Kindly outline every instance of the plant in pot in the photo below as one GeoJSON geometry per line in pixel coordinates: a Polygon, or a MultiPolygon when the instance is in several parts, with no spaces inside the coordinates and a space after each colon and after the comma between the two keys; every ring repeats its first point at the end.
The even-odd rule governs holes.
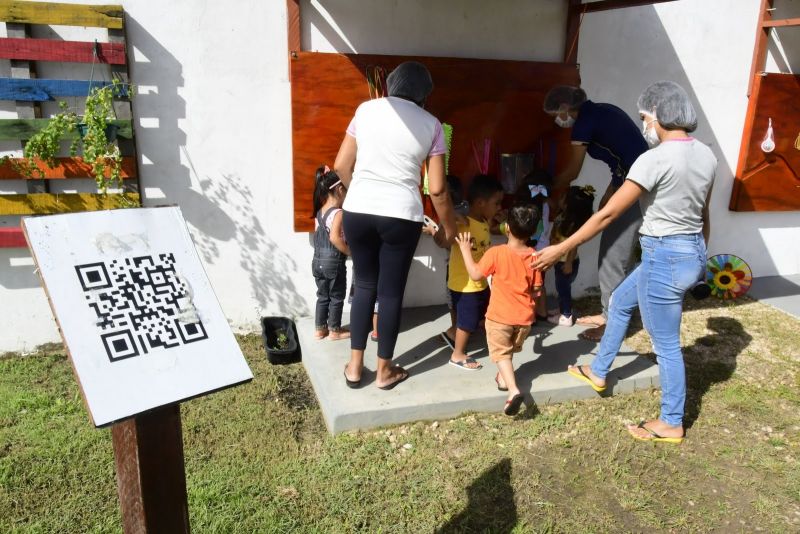
{"type": "Polygon", "coordinates": [[[59,105],[61,111],[50,119],[47,125],[28,140],[23,151],[24,160],[16,165],[21,173],[28,177],[44,177],[44,172],[37,164],[37,159],[41,160],[52,169],[58,164],[56,160],[61,148],[61,142],[72,134],[77,134],[70,145],[69,152],[70,156],[75,156],[80,146],[84,161],[92,166],[91,173],[101,191],[105,194],[109,187],[120,187],[122,183],[121,175],[122,159],[119,148],[115,143],[117,126],[112,123],[115,118],[113,103],[115,98],[127,94],[132,96],[134,86],[115,80],[110,84],[100,87],[93,87],[86,99],[84,115],[80,116],[68,108],[67,103],[62,101],[59,105]]]}

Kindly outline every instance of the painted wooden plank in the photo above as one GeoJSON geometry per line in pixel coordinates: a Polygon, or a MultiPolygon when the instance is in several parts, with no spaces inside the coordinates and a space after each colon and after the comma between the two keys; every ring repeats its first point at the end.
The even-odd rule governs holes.
{"type": "Polygon", "coordinates": [[[123,27],[123,7],[119,5],[94,5],[42,2],[0,0],[0,21],[19,23],[98,27],[119,29],[123,27]]]}
{"type": "Polygon", "coordinates": [[[84,211],[93,211],[126,207],[135,207],[140,205],[140,196],[136,193],[112,194],[75,193],[65,194],[36,193],[32,194],[16,194],[0,195],[0,215],[31,215],[65,213],[84,211]]]}
{"type": "MultiPolygon", "coordinates": [[[[46,163],[41,161],[37,163],[39,169],[44,172],[44,179],[91,178],[91,166],[81,158],[75,157],[64,157],[62,158],[56,158],[58,164],[53,168],[48,167],[46,163]]],[[[0,163],[0,180],[17,179],[26,179],[28,178],[15,167],[14,163],[24,163],[28,160],[21,158],[11,158],[6,162],[0,163]]],[[[122,157],[121,177],[124,179],[136,178],[136,165],[134,157],[122,157]]],[[[43,178],[35,173],[33,179],[43,178]]]]}
{"type": "MultiPolygon", "coordinates": [[[[27,140],[40,131],[50,122],[50,119],[0,119],[0,140],[27,140]]],[[[117,136],[128,139],[132,138],[132,121],[128,120],[114,120],[109,122],[118,127],[117,136]]],[[[64,137],[68,139],[74,139],[79,133],[73,132],[64,137]]]]}
{"type": "Polygon", "coordinates": [[[6,227],[4,228],[0,228],[0,248],[27,248],[27,244],[22,229],[18,227],[6,227]]]}
{"type": "MultiPolygon", "coordinates": [[[[90,88],[98,88],[111,85],[110,81],[97,81],[77,80],[30,79],[0,78],[0,100],[10,100],[38,102],[55,100],[55,97],[67,97],[72,96],[79,97],[88,95],[90,88]]],[[[126,87],[121,87],[121,96],[125,97],[127,93],[126,87]]]]}
{"type": "Polygon", "coordinates": [[[105,64],[126,64],[126,56],[124,43],[101,43],[70,41],[61,41],[46,39],[0,38],[0,58],[7,59],[60,62],[90,63],[94,61],[105,64]],[[95,59],[95,49],[98,53],[95,59]]]}

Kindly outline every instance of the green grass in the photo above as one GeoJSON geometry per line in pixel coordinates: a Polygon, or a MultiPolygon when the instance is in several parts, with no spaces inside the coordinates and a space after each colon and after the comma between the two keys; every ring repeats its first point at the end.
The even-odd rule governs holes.
{"type": "MultiPolygon", "coordinates": [[[[194,532],[636,532],[649,530],[684,532],[798,532],[800,521],[800,322],[768,307],[746,300],[733,305],[711,300],[687,303],[682,330],[689,387],[687,406],[688,439],[680,446],[636,442],[627,436],[622,424],[658,414],[659,393],[655,391],[534,408],[518,419],[476,413],[452,420],[413,424],[329,437],[302,365],[272,366],[266,363],[259,336],[239,338],[256,378],[249,384],[185,403],[182,412],[190,516],[194,532]]],[[[110,431],[91,427],[68,361],[52,349],[36,356],[0,358],[0,532],[117,532],[121,530],[110,431]]],[[[652,358],[648,336],[636,327],[627,343],[652,358]]],[[[588,310],[597,305],[592,299],[581,304],[588,310]]]]}

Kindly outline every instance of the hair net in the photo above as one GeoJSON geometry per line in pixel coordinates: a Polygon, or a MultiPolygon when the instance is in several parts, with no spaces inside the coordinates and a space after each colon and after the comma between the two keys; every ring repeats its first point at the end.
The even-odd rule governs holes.
{"type": "Polygon", "coordinates": [[[693,132],[697,126],[697,118],[695,110],[686,91],[677,83],[670,81],[659,81],[646,88],[639,98],[637,103],[640,113],[654,114],[660,125],[667,130],[674,130],[678,129],[693,132]]]}
{"type": "Polygon", "coordinates": [[[422,63],[414,61],[409,61],[400,64],[389,74],[386,80],[387,84],[388,95],[407,99],[421,105],[433,89],[433,84],[431,76],[427,68],[422,63]]]}
{"type": "Polygon", "coordinates": [[[556,86],[547,93],[544,100],[543,110],[547,113],[558,113],[562,106],[566,106],[570,111],[578,109],[587,99],[585,91],[579,87],[569,86],[556,86]]]}

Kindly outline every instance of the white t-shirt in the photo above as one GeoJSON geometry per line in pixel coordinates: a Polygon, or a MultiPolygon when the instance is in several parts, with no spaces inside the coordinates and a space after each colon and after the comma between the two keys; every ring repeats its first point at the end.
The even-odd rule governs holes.
{"type": "Polygon", "coordinates": [[[446,150],[441,124],[434,116],[412,102],[397,97],[385,97],[364,102],[358,107],[346,133],[356,139],[357,154],[354,172],[343,207],[346,211],[385,216],[421,222],[423,218],[423,208],[420,193],[421,167],[429,156],[444,154],[446,150]]]}
{"type": "Polygon", "coordinates": [[[693,138],[682,140],[673,140],[662,142],[659,146],[644,153],[633,164],[626,178],[643,187],[646,191],[639,200],[643,218],[640,234],[658,237],[680,234],[693,234],[701,232],[703,227],[702,214],[708,193],[714,181],[717,160],[709,147],[693,138]]]}

